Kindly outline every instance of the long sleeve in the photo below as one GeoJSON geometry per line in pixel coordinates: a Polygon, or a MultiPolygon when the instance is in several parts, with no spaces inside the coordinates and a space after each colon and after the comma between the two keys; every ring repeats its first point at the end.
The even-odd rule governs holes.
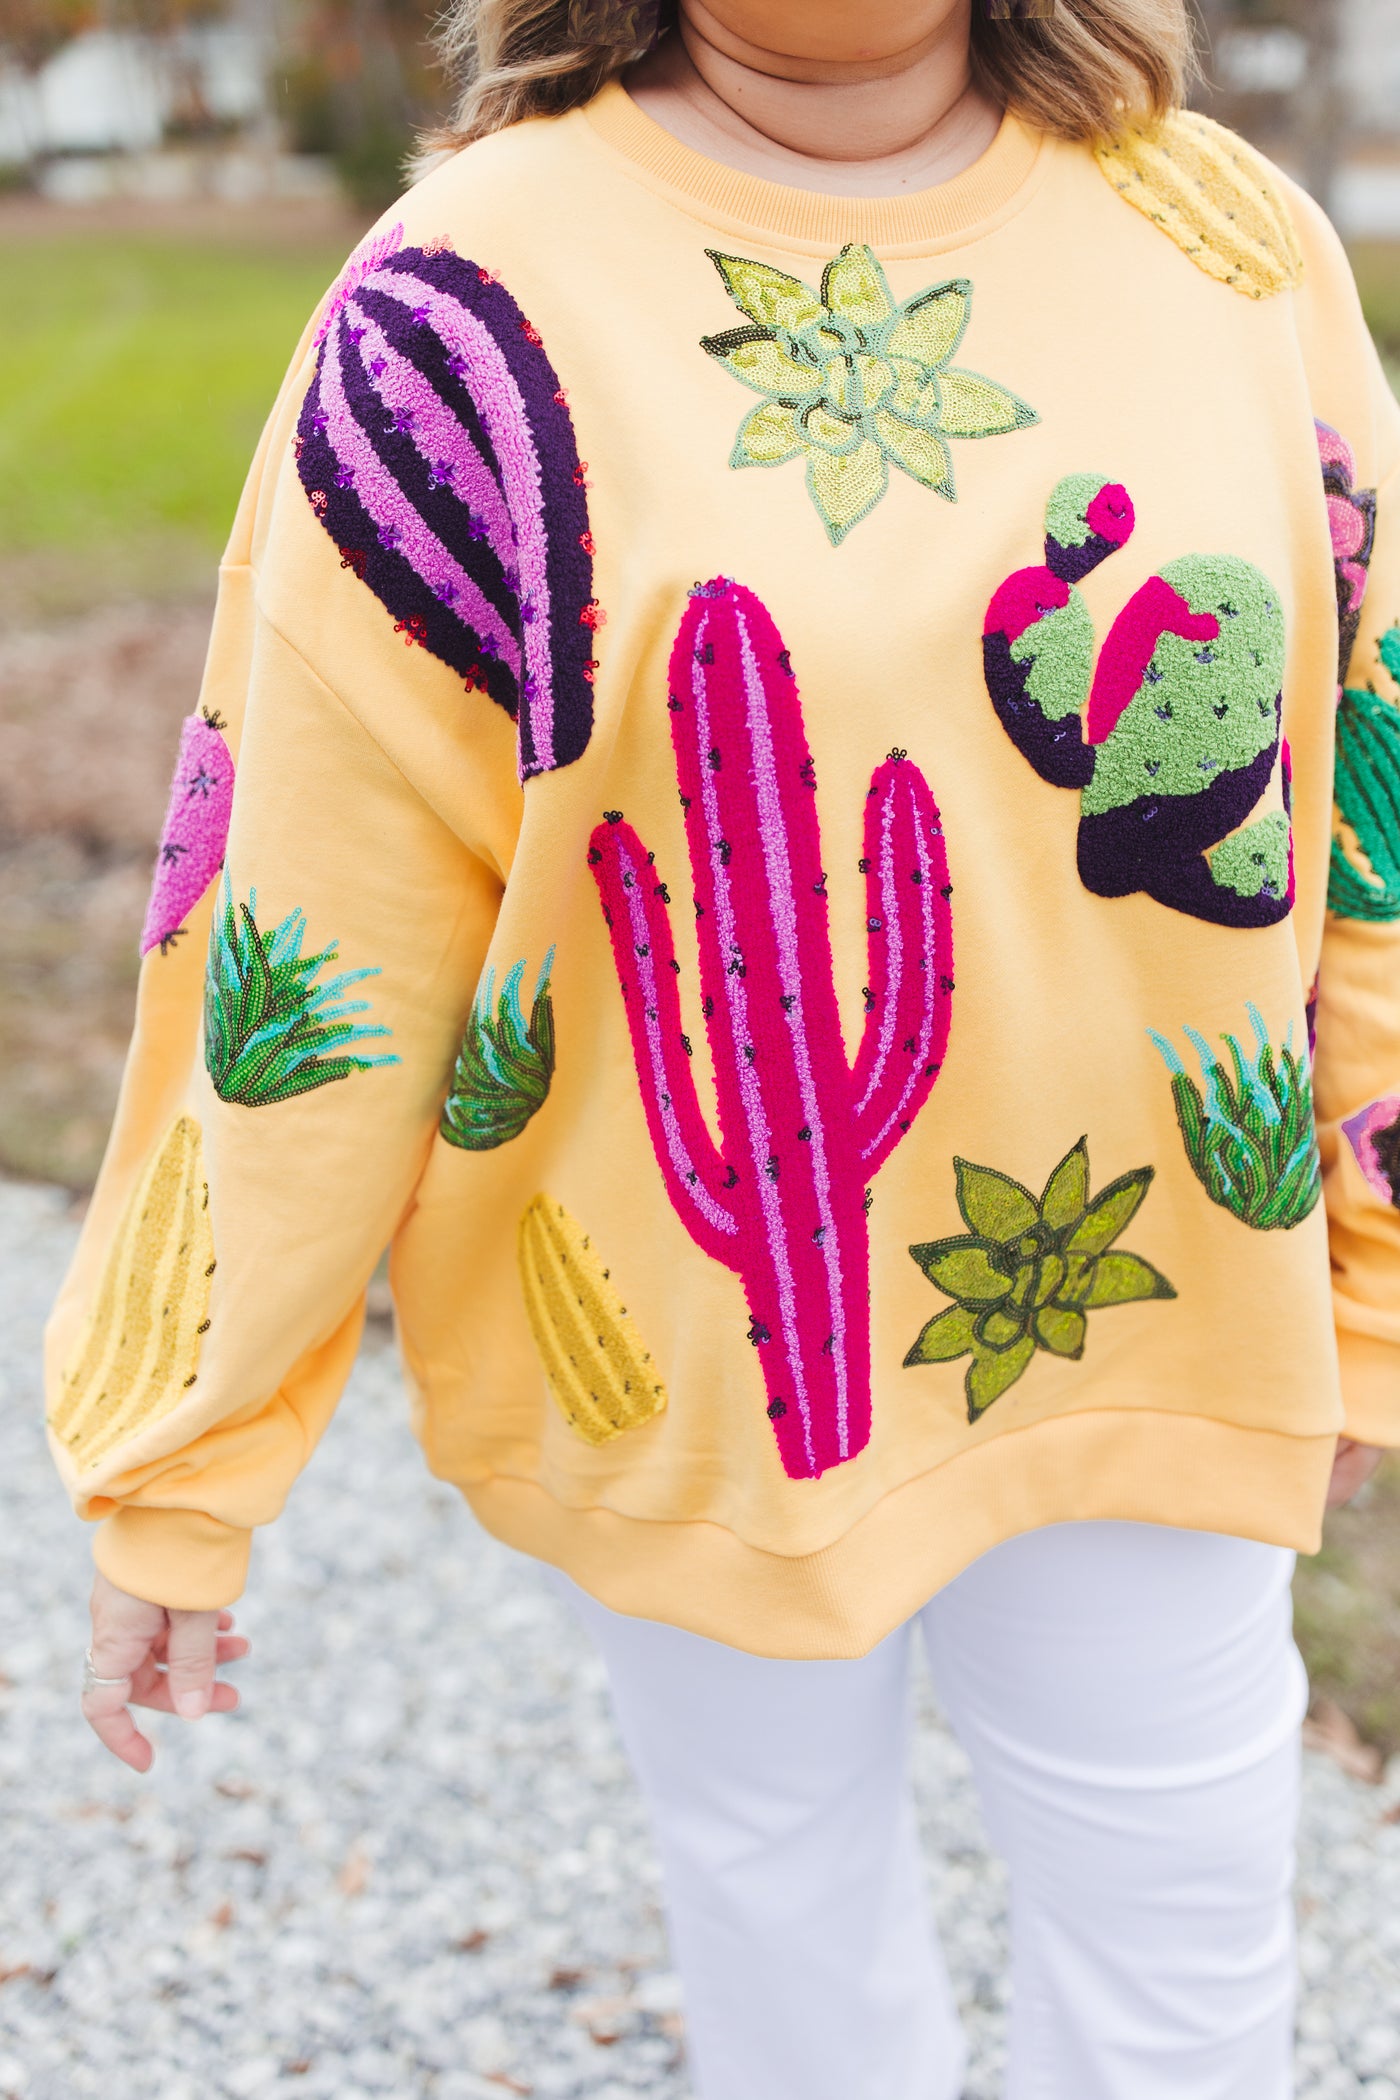
{"type": "MultiPolygon", "coordinates": [[[[1341,681],[1336,734],[1334,834],[1318,990],[1315,1093],[1328,1215],[1336,1316],[1348,1433],[1370,1443],[1400,1445],[1400,466],[1392,465],[1373,492],[1353,482],[1355,463],[1344,440],[1328,431],[1322,438],[1338,589],[1341,681]]],[[[1395,460],[1400,414],[1384,399],[1378,413],[1387,454],[1395,460]]]]}

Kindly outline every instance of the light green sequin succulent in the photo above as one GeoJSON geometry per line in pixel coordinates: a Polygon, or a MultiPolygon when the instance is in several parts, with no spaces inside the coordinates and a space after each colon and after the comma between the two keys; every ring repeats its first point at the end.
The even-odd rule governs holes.
{"type": "Polygon", "coordinates": [[[819,294],[795,277],[763,263],[708,250],[728,291],[750,324],[702,339],[702,347],[763,399],[744,417],[729,461],[730,467],[774,466],[805,457],[808,492],[835,546],[886,494],[890,463],[951,502],[957,499],[949,440],[999,435],[1036,423],[1038,414],[1005,386],[951,363],[969,323],[972,287],[964,278],[937,283],[901,303],[894,300],[879,262],[869,246],[849,244],[824,267],[819,294]]]}
{"type": "Polygon", "coordinates": [[[937,1288],[954,1300],[927,1324],[904,1360],[906,1367],[951,1361],[971,1353],[965,1384],[969,1422],[974,1422],[1024,1373],[1038,1349],[1076,1361],[1084,1354],[1088,1313],[1108,1306],[1177,1296],[1174,1286],[1144,1258],[1113,1247],[1138,1210],[1155,1174],[1150,1165],[1122,1175],[1091,1198],[1087,1142],[1083,1137],[1053,1171],[1039,1200],[1019,1183],[991,1169],[955,1158],[957,1203],[969,1233],[910,1247],[911,1256],[937,1288]]]}

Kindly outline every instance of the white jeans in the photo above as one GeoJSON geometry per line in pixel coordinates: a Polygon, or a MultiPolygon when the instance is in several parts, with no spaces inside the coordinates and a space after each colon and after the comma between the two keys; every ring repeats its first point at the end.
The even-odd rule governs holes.
{"type": "Polygon", "coordinates": [[[1257,1543],[1142,1524],[1099,1522],[1046,1528],[991,1550],[863,1660],[767,1661],[655,1622],[620,1616],[567,1586],[606,1661],[623,1738],[652,1810],[664,1866],[673,1953],[683,1979],[691,2071],[697,2100],[958,2100],[965,2052],[945,1970],[928,1921],[907,1776],[910,1664],[916,1630],[923,1636],[939,1700],[972,1762],[990,1837],[1010,1866],[1013,2010],[1006,2100],[1285,2100],[1291,2092],[1294,1979],[1291,1889],[1305,1675],[1291,1636],[1291,1553],[1257,1543]]]}

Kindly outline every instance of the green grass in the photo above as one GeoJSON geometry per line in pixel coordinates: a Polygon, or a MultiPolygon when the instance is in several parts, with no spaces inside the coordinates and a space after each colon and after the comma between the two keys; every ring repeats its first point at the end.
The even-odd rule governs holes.
{"type": "Polygon", "coordinates": [[[306,318],[345,255],[342,246],[233,245],[157,236],[66,236],[0,244],[0,260],[12,288],[0,337],[0,557],[47,566],[57,558],[83,564],[96,587],[112,569],[158,590],[171,558],[184,552],[204,566],[224,542],[253,447],[306,318]]]}

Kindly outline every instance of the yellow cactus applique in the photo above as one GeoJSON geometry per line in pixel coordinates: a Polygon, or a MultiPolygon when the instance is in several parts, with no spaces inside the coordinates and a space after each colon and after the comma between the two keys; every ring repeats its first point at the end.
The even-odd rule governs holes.
{"type": "Polygon", "coordinates": [[[1130,127],[1095,149],[1100,169],[1119,194],[1154,223],[1204,272],[1248,297],[1262,300],[1301,282],[1304,261],[1287,205],[1267,163],[1243,139],[1198,113],[1181,110],[1156,126],[1130,127]]]}
{"type": "Polygon", "coordinates": [[[891,464],[951,503],[957,498],[950,441],[997,436],[1037,423],[1038,413],[1004,385],[951,363],[970,322],[973,285],[966,279],[948,279],[897,303],[871,248],[850,243],[824,268],[819,291],[767,263],[707,250],[746,325],[704,338],[700,346],[744,386],[763,397],[742,421],[729,461],[731,468],[770,467],[803,458],[808,492],[834,547],[885,497],[891,464]]]}
{"type": "Polygon", "coordinates": [[[172,1125],[130,1196],[75,1351],[60,1379],[61,1392],[49,1424],[80,1465],[94,1466],[117,1444],[173,1411],[196,1382],[202,1338],[209,1326],[208,1310],[215,1259],[199,1123],[183,1114],[172,1125]]]}
{"type": "Polygon", "coordinates": [[[520,1273],[527,1316],[549,1384],[568,1424],[588,1442],[598,1447],[661,1413],[668,1399],[655,1364],[588,1235],[562,1204],[542,1193],[528,1206],[520,1221],[518,1247],[520,1273]]]}

